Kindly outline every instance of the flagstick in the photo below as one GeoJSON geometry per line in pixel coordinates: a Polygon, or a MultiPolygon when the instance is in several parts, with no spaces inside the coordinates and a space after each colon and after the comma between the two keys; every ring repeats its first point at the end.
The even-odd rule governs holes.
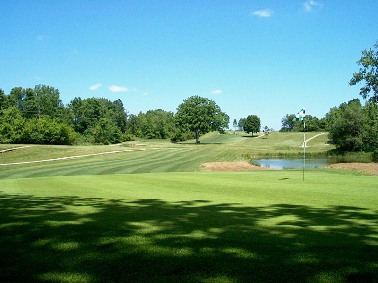
{"type": "Polygon", "coordinates": [[[305,161],[306,157],[305,159],[306,155],[306,147],[305,132],[305,119],[303,119],[304,125],[304,132],[303,147],[303,153],[304,151],[303,160],[303,182],[304,180],[305,167],[306,163],[305,161]]]}

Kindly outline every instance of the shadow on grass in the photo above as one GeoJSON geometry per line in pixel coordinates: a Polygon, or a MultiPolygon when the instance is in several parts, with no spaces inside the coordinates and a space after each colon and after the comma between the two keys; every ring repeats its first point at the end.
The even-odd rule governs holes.
{"type": "Polygon", "coordinates": [[[258,135],[249,135],[245,134],[247,135],[242,135],[242,137],[247,138],[257,138],[260,136],[258,135]]]}
{"type": "Polygon", "coordinates": [[[192,282],[377,282],[378,271],[377,218],[371,212],[361,208],[340,206],[324,208],[316,208],[307,206],[280,204],[257,207],[246,207],[230,203],[218,204],[203,200],[168,202],[157,199],[142,199],[133,201],[70,197],[48,198],[0,194],[0,245],[0,282],[192,282]]]}

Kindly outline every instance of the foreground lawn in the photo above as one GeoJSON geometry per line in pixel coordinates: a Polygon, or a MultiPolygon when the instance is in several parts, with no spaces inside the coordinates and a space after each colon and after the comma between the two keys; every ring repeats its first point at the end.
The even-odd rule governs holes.
{"type": "Polygon", "coordinates": [[[59,176],[0,179],[0,282],[235,282],[378,282],[378,208],[378,177],[353,175],[333,170],[308,170],[303,182],[301,170],[230,173],[158,173],[125,175],[59,176]]]}

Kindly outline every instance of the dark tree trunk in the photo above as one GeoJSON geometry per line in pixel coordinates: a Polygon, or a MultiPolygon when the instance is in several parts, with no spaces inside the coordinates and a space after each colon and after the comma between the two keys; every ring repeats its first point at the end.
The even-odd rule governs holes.
{"type": "Polygon", "coordinates": [[[198,128],[196,131],[196,144],[200,144],[199,138],[200,136],[200,132],[198,128]]]}

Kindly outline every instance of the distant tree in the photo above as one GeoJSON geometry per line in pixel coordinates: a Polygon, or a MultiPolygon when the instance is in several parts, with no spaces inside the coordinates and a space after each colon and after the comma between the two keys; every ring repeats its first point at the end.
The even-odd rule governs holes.
{"type": "Polygon", "coordinates": [[[320,119],[319,118],[318,125],[318,131],[327,131],[328,129],[328,122],[326,118],[324,117],[320,119]]]}
{"type": "Polygon", "coordinates": [[[365,99],[369,98],[373,102],[378,103],[378,41],[374,44],[375,50],[370,49],[368,50],[363,50],[361,58],[356,63],[361,66],[358,72],[354,73],[352,78],[349,83],[351,85],[355,85],[363,81],[366,83],[360,90],[360,95],[365,99]]]}
{"type": "Polygon", "coordinates": [[[270,133],[270,130],[268,126],[264,126],[263,133],[264,131],[264,136],[267,138],[270,133]]]}
{"type": "Polygon", "coordinates": [[[327,122],[328,126],[329,127],[331,123],[333,123],[336,118],[338,117],[339,111],[338,107],[333,107],[325,114],[325,118],[327,122]]]}
{"type": "Polygon", "coordinates": [[[244,131],[244,126],[246,119],[247,118],[243,118],[239,119],[238,125],[239,131],[244,131]]]}
{"type": "Polygon", "coordinates": [[[260,131],[261,125],[260,119],[258,116],[254,115],[249,115],[246,119],[243,127],[245,132],[247,133],[251,133],[253,137],[253,133],[256,133],[260,131]]]}
{"type": "Polygon", "coordinates": [[[212,100],[198,96],[192,96],[187,99],[181,104],[178,106],[177,111],[175,118],[177,127],[180,131],[180,128],[195,133],[196,141],[198,145],[199,141],[200,134],[204,134],[213,131],[223,131],[228,126],[229,120],[229,116],[221,111],[220,107],[212,100]]]}
{"type": "Polygon", "coordinates": [[[233,121],[233,126],[235,132],[236,130],[237,125],[238,126],[237,120],[235,118],[233,121]]]}
{"type": "Polygon", "coordinates": [[[63,102],[61,101],[60,96],[59,90],[53,87],[44,85],[37,85],[34,89],[34,96],[32,91],[30,91],[31,102],[33,102],[33,111],[35,111],[40,115],[47,115],[51,117],[61,117],[63,112],[64,106],[63,102]]]}
{"type": "Polygon", "coordinates": [[[357,99],[341,104],[339,108],[335,117],[330,127],[329,133],[329,137],[333,140],[337,148],[341,150],[348,151],[359,151],[364,149],[364,127],[366,120],[360,101],[357,99]]]}
{"type": "Polygon", "coordinates": [[[112,102],[111,105],[109,103],[109,109],[111,113],[112,111],[111,118],[116,125],[119,130],[123,133],[125,133],[127,129],[127,113],[121,100],[119,99],[112,102]]]}
{"type": "Polygon", "coordinates": [[[92,141],[96,143],[101,143],[102,138],[104,143],[120,142],[118,136],[124,134],[127,128],[127,115],[125,110],[121,101],[117,100],[113,102],[107,99],[101,98],[87,98],[89,99],[74,98],[68,106],[69,112],[71,113],[74,127],[76,131],[86,137],[87,141],[91,142],[92,141]],[[112,136],[107,133],[112,128],[116,133],[112,136]]]}
{"type": "Polygon", "coordinates": [[[122,133],[121,131],[111,119],[107,118],[100,118],[94,127],[90,129],[92,135],[95,143],[104,144],[108,144],[117,143],[122,141],[122,133]]]}
{"type": "Polygon", "coordinates": [[[371,151],[369,152],[377,151],[378,153],[378,104],[370,101],[365,104],[365,105],[363,109],[365,117],[365,122],[363,126],[363,137],[364,151],[371,151]]]}
{"type": "Polygon", "coordinates": [[[22,87],[15,87],[13,88],[12,88],[9,94],[8,99],[9,107],[14,107],[18,108],[21,112],[24,112],[23,102],[24,96],[24,92],[22,87]]]}
{"type": "Polygon", "coordinates": [[[25,119],[22,115],[20,110],[15,107],[8,107],[8,108],[0,110],[0,143],[22,143],[22,139],[24,128],[25,123],[25,119]]]}
{"type": "Polygon", "coordinates": [[[284,132],[293,131],[295,126],[295,118],[296,118],[294,114],[286,114],[285,117],[283,117],[281,121],[282,125],[280,132],[284,132]]]}
{"type": "Polygon", "coordinates": [[[73,128],[65,124],[60,122],[59,119],[45,115],[38,117],[32,118],[25,121],[22,138],[22,143],[39,144],[43,144],[70,145],[74,143],[78,135],[78,134],[74,132],[73,128]]]}
{"type": "Polygon", "coordinates": [[[8,108],[8,97],[7,97],[2,89],[0,89],[0,110],[7,108],[8,108]]]}
{"type": "MultiPolygon", "coordinates": [[[[316,117],[310,115],[306,115],[305,120],[305,131],[310,132],[319,131],[319,119],[316,117]]],[[[303,131],[303,127],[302,129],[299,131],[303,131]]]]}
{"type": "Polygon", "coordinates": [[[138,137],[150,139],[167,139],[172,137],[174,133],[175,124],[174,123],[174,116],[172,112],[168,112],[161,109],[156,110],[150,110],[145,113],[140,112],[138,115],[130,115],[129,122],[128,121],[129,132],[135,136],[138,137]]]}
{"type": "Polygon", "coordinates": [[[20,110],[23,116],[27,118],[32,118],[37,116],[46,115],[52,117],[56,117],[63,118],[64,106],[60,98],[59,94],[59,90],[49,86],[43,85],[37,85],[34,89],[30,88],[25,89],[21,87],[16,87],[12,89],[8,97],[8,105],[16,107],[20,110]]]}

